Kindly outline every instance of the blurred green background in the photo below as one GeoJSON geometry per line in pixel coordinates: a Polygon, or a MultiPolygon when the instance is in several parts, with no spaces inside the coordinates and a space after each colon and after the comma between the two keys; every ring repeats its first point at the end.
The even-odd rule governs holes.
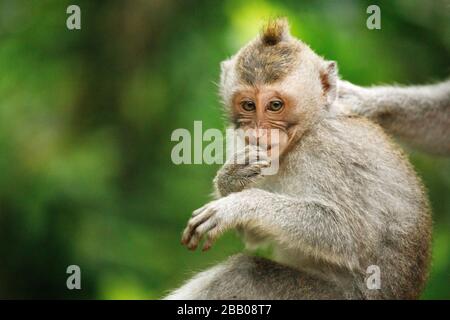
{"type": "MultiPolygon", "coordinates": [[[[215,82],[219,75],[219,63],[256,35],[265,19],[281,15],[289,18],[293,34],[307,42],[319,54],[337,61],[343,78],[362,85],[389,83],[413,84],[431,82],[448,77],[450,73],[450,1],[275,1],[177,1],[173,0],[127,1],[0,1],[0,298],[61,298],[150,299],[159,298],[191,275],[244,248],[232,231],[222,237],[208,253],[190,252],[179,244],[180,234],[192,211],[210,200],[211,184],[217,165],[174,165],[169,156],[174,143],[169,140],[174,128],[193,129],[193,120],[203,120],[203,128],[224,128],[215,82]],[[80,265],[82,272],[82,290],[69,291],[66,287],[66,267],[72,264],[80,265]],[[81,8],[82,30],[70,32],[66,27],[68,4],[78,4],[81,8]],[[381,8],[382,30],[366,29],[366,6],[377,3],[381,8]]],[[[450,298],[450,160],[410,151],[412,160],[428,189],[433,207],[434,223],[433,265],[424,298],[450,298]]]]}

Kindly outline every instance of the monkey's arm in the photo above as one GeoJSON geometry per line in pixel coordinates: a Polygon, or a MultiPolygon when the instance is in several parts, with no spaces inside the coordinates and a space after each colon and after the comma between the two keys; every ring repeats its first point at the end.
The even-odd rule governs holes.
{"type": "Polygon", "coordinates": [[[303,251],[336,264],[353,268],[358,268],[358,259],[356,253],[361,251],[362,246],[361,242],[370,235],[369,229],[358,215],[347,214],[332,204],[320,199],[297,199],[284,195],[277,194],[255,188],[251,188],[241,192],[235,193],[211,202],[194,212],[183,234],[182,242],[192,250],[196,249],[202,237],[206,234],[206,239],[203,249],[208,250],[215,240],[225,231],[232,228],[241,227],[254,230],[258,233],[271,238],[285,247],[303,251]]]}
{"type": "Polygon", "coordinates": [[[445,155],[450,155],[450,80],[432,85],[400,87],[388,86],[365,88],[357,86],[345,81],[339,82],[339,99],[334,113],[351,113],[366,116],[381,125],[385,130],[409,144],[428,152],[445,155]]]}

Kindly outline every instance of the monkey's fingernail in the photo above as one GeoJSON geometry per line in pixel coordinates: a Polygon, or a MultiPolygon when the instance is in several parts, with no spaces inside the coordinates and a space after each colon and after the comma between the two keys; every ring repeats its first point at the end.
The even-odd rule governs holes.
{"type": "Polygon", "coordinates": [[[202,249],[203,252],[208,251],[211,247],[211,246],[209,243],[208,245],[204,245],[202,249]]]}
{"type": "Polygon", "coordinates": [[[187,243],[187,247],[190,248],[188,249],[194,251],[198,247],[198,243],[196,243],[190,239],[189,240],[187,243]]]}

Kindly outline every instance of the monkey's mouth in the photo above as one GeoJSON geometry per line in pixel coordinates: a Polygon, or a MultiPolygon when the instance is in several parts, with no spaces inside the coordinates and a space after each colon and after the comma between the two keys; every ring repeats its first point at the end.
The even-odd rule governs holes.
{"type": "Polygon", "coordinates": [[[281,152],[281,144],[279,143],[272,143],[274,144],[262,145],[258,145],[262,152],[264,152],[271,158],[277,157],[280,156],[281,152]]]}

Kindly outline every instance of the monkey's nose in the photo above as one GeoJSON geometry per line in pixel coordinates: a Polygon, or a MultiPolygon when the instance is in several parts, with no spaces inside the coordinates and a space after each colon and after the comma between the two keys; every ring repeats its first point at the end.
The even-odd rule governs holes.
{"type": "Polygon", "coordinates": [[[246,134],[245,140],[247,144],[255,146],[257,146],[264,149],[269,148],[270,148],[270,137],[269,137],[266,129],[262,129],[258,128],[259,129],[250,129],[246,134]]]}

